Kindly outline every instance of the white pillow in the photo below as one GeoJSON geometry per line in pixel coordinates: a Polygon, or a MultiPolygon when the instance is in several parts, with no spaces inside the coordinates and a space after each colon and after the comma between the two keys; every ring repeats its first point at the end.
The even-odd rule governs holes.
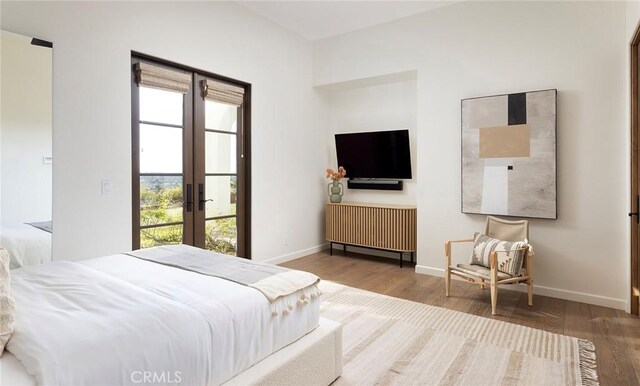
{"type": "Polygon", "coordinates": [[[15,317],[15,306],[10,287],[10,271],[9,264],[10,258],[8,253],[4,248],[0,248],[0,356],[1,356],[8,341],[12,335],[15,317]]]}

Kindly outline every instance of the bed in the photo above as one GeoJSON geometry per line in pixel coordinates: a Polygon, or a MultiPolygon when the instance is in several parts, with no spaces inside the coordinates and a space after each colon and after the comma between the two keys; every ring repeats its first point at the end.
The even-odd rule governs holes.
{"type": "Polygon", "coordinates": [[[10,256],[10,268],[12,269],[49,262],[51,261],[51,233],[50,228],[45,227],[52,222],[46,222],[44,223],[33,223],[41,227],[28,224],[21,224],[9,226],[2,226],[0,229],[0,246],[6,249],[10,256]]]}
{"type": "Polygon", "coordinates": [[[312,384],[328,384],[336,378],[341,370],[341,327],[327,322],[320,323],[318,296],[288,306],[286,312],[274,312],[273,304],[257,289],[231,281],[175,266],[165,265],[124,254],[118,254],[79,262],[57,262],[12,270],[12,287],[16,304],[16,323],[14,332],[0,361],[0,384],[21,386],[41,384],[108,385],[137,384],[158,384],[217,385],[227,382],[241,384],[262,383],[267,379],[277,383],[290,383],[294,379],[310,379],[312,384]],[[311,366],[315,371],[306,371],[304,366],[311,366]]]}

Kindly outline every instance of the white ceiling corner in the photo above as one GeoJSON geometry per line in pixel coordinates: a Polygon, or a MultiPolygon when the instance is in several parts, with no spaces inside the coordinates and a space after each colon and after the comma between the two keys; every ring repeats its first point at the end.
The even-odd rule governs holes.
{"type": "Polygon", "coordinates": [[[320,1],[316,0],[304,1],[247,1],[239,0],[239,4],[264,17],[296,33],[306,39],[312,41],[318,40],[376,25],[428,11],[460,1],[431,1],[427,0],[419,1],[344,1],[328,0],[320,1]]]}

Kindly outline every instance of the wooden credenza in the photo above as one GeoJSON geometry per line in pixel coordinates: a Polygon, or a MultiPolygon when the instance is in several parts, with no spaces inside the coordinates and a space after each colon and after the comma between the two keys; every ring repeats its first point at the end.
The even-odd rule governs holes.
{"type": "Polygon", "coordinates": [[[416,247],[417,232],[416,215],[416,207],[403,205],[375,204],[348,202],[341,203],[326,203],[326,238],[330,243],[331,254],[334,243],[346,246],[356,246],[398,252],[400,257],[400,267],[402,267],[402,257],[404,252],[411,253],[412,263],[416,247]]]}

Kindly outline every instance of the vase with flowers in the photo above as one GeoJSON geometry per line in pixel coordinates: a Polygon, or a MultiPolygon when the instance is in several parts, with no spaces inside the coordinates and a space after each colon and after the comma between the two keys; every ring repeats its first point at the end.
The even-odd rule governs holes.
{"type": "Polygon", "coordinates": [[[328,190],[329,198],[331,203],[341,203],[344,191],[343,186],[339,181],[346,176],[347,171],[341,166],[335,171],[330,168],[326,168],[326,178],[333,180],[328,185],[328,190]]]}

